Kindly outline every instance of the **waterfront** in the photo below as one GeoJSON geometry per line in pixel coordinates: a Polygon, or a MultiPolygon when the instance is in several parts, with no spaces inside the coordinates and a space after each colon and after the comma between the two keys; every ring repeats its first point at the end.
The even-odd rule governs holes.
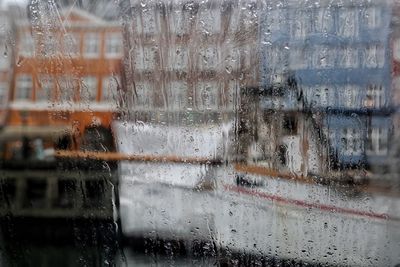
{"type": "Polygon", "coordinates": [[[273,0],[142,1],[76,0],[44,1],[30,0],[24,6],[0,5],[0,126],[0,266],[66,266],[330,266],[395,267],[400,265],[400,45],[400,2],[392,0],[311,1],[273,0]]]}

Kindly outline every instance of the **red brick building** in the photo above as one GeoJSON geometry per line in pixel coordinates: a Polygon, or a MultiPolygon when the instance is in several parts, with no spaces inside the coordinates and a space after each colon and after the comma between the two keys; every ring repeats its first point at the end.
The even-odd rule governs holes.
{"type": "Polygon", "coordinates": [[[39,18],[30,18],[32,21],[19,19],[14,24],[15,43],[14,60],[14,70],[11,84],[9,109],[7,116],[7,126],[2,134],[4,138],[22,136],[34,139],[39,138],[47,139],[47,137],[73,136],[74,142],[69,142],[67,146],[72,149],[81,147],[86,134],[89,135],[94,128],[101,129],[106,135],[111,136],[110,125],[117,107],[115,98],[120,79],[121,59],[123,54],[122,47],[122,37],[119,24],[115,22],[104,21],[84,11],[74,8],[67,8],[58,13],[47,12],[47,19],[51,19],[53,23],[47,23],[39,18]]]}

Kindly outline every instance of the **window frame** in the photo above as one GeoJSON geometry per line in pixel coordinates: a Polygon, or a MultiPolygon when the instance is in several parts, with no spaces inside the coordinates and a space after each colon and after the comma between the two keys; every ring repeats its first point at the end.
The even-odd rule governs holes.
{"type": "Polygon", "coordinates": [[[342,141],[342,151],[343,155],[348,156],[360,156],[363,152],[361,136],[361,130],[356,128],[348,127],[346,128],[342,128],[340,133],[342,141]]]}
{"type": "Polygon", "coordinates": [[[196,105],[198,109],[202,111],[209,110],[218,110],[219,106],[219,93],[220,89],[217,82],[215,81],[201,81],[196,84],[196,105]],[[208,94],[205,94],[204,90],[208,90],[206,89],[210,89],[208,94]],[[206,101],[204,100],[204,96],[208,97],[210,100],[206,101]]]}
{"type": "Polygon", "coordinates": [[[168,102],[169,110],[178,111],[182,111],[187,110],[185,109],[189,107],[189,101],[188,97],[189,89],[187,82],[178,80],[179,81],[172,81],[169,83],[168,94],[168,102]]]}
{"type": "Polygon", "coordinates": [[[389,142],[389,132],[387,128],[383,127],[372,127],[368,129],[367,143],[367,147],[366,151],[367,155],[371,155],[382,156],[387,155],[389,142]]]}
{"type": "Polygon", "coordinates": [[[47,103],[53,100],[53,96],[52,93],[54,92],[55,84],[53,77],[52,77],[48,75],[40,77],[40,86],[36,86],[35,91],[35,102],[40,103],[47,103]],[[43,95],[43,93],[47,95],[47,97],[46,98],[38,97],[39,95],[43,95]],[[50,84],[50,87],[46,89],[44,85],[46,84],[46,85],[50,84]]]}
{"type": "Polygon", "coordinates": [[[14,100],[16,102],[30,102],[32,101],[33,93],[33,87],[34,83],[33,82],[33,77],[29,74],[24,74],[18,74],[16,78],[14,100]],[[26,91],[22,94],[20,90],[24,90],[26,91]],[[23,95],[27,97],[20,97],[23,95]],[[23,80],[26,79],[28,80],[23,80]]]}
{"type": "Polygon", "coordinates": [[[104,53],[106,58],[121,58],[123,55],[123,41],[122,34],[118,32],[107,32],[106,34],[105,32],[104,53]],[[118,47],[117,48],[117,49],[114,48],[118,47]]]}
{"type": "Polygon", "coordinates": [[[98,98],[98,92],[99,80],[97,76],[95,75],[86,75],[81,78],[79,99],[81,103],[84,102],[88,102],[90,103],[97,102],[98,98]]]}
{"type": "Polygon", "coordinates": [[[118,87],[120,84],[121,78],[118,76],[113,75],[109,75],[102,78],[101,97],[100,101],[104,103],[114,103],[115,101],[115,97],[117,97],[117,93],[118,87]],[[111,98],[110,99],[110,95],[107,97],[105,94],[106,91],[109,92],[113,90],[116,89],[115,90],[114,94],[111,94],[111,98]],[[111,85],[115,83],[115,88],[113,86],[111,85]]]}
{"type": "Polygon", "coordinates": [[[95,58],[100,57],[101,53],[101,37],[99,32],[85,32],[83,36],[83,56],[87,58],[95,58]],[[94,51],[93,47],[96,47],[96,51],[94,51]]]}

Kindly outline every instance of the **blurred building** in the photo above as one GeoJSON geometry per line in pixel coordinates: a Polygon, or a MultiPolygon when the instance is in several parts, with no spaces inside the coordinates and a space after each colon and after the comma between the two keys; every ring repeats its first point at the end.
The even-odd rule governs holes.
{"type": "Polygon", "coordinates": [[[227,2],[213,1],[203,2],[199,1],[185,2],[166,1],[158,3],[150,1],[121,1],[121,10],[123,10],[125,50],[124,75],[127,111],[136,118],[146,121],[168,121],[188,122],[217,121],[223,118],[233,116],[238,95],[239,88],[258,84],[258,5],[252,2],[225,1],[227,2]]]}
{"type": "Polygon", "coordinates": [[[380,172],[385,171],[391,122],[391,87],[390,30],[391,10],[390,1],[319,1],[313,4],[306,1],[289,1],[277,5],[274,1],[266,5],[261,19],[262,87],[273,97],[265,98],[265,106],[269,108],[278,107],[285,109],[296,109],[300,112],[307,110],[313,114],[327,144],[331,158],[330,168],[365,168],[380,172]],[[298,92],[291,97],[287,94],[281,94],[275,90],[291,76],[297,82],[298,92]],[[296,97],[302,96],[301,107],[295,107],[296,97]]]}
{"type": "MultiPolygon", "coordinates": [[[[117,106],[115,97],[119,86],[121,61],[123,55],[121,30],[118,23],[107,22],[85,11],[75,8],[64,9],[59,12],[47,3],[39,3],[30,7],[29,16],[30,20],[19,17],[14,18],[13,29],[15,44],[14,59],[14,69],[11,85],[9,111],[7,118],[7,126],[1,134],[2,141],[21,138],[32,140],[40,139],[37,146],[48,147],[55,137],[60,138],[58,148],[75,148],[100,149],[102,140],[106,145],[102,149],[110,149],[113,145],[110,129],[110,124],[117,106]]],[[[8,145],[18,147],[22,144],[18,141],[8,145]]]]}
{"type": "Polygon", "coordinates": [[[0,127],[3,127],[6,119],[8,104],[9,100],[8,98],[10,87],[10,83],[12,75],[12,46],[11,38],[10,37],[11,33],[10,22],[10,18],[7,10],[0,9],[0,127]]]}

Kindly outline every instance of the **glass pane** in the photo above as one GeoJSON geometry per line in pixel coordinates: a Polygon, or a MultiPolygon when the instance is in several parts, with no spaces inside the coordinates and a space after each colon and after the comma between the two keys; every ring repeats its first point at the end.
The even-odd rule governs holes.
{"type": "Polygon", "coordinates": [[[0,0],[0,266],[392,266],[400,266],[400,115],[400,4],[393,0],[362,0],[282,1],[228,0],[190,1],[166,0],[62,0],[56,1],[18,0],[0,0]]]}

